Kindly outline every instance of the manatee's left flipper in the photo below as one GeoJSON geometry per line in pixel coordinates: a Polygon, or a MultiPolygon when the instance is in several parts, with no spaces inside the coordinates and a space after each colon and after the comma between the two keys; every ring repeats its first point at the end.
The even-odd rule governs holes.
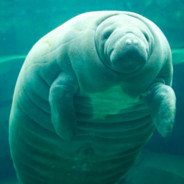
{"type": "Polygon", "coordinates": [[[66,140],[70,140],[75,136],[76,132],[76,121],[77,121],[76,117],[74,104],[73,99],[78,89],[78,84],[77,86],[76,80],[73,76],[63,73],[61,73],[55,80],[51,86],[49,96],[49,101],[51,109],[51,118],[53,125],[54,128],[57,134],[61,137],[66,140]]]}
{"type": "Polygon", "coordinates": [[[155,83],[149,89],[145,98],[151,113],[152,119],[159,133],[164,137],[166,137],[170,135],[172,131],[174,123],[175,115],[176,103],[176,99],[175,94],[172,88],[171,87],[161,83],[155,83]]]}

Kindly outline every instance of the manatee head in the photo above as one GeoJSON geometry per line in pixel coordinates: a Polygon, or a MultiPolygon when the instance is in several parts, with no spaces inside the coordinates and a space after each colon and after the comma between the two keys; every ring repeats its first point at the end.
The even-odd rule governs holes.
{"type": "Polygon", "coordinates": [[[138,18],[127,15],[118,15],[109,18],[102,22],[97,28],[95,37],[95,41],[97,52],[102,62],[108,67],[112,70],[124,74],[130,74],[139,71],[148,61],[152,51],[153,37],[147,26],[140,20],[138,18]]]}

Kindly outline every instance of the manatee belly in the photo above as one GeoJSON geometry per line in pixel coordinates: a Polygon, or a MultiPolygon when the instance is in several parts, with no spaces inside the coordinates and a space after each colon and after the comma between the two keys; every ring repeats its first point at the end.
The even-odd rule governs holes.
{"type": "MultiPolygon", "coordinates": [[[[73,141],[65,141],[56,135],[54,131],[45,128],[31,118],[20,110],[17,110],[16,117],[16,122],[11,124],[11,137],[13,138],[10,142],[13,157],[16,169],[21,181],[25,184],[42,184],[40,183],[49,184],[103,184],[112,184],[117,181],[123,174],[127,172],[135,160],[139,152],[142,147],[152,134],[154,128],[151,122],[149,114],[143,103],[127,103],[120,101],[120,97],[115,95],[116,98],[109,98],[108,93],[103,99],[97,94],[93,98],[81,96],[76,97],[75,100],[78,120],[77,131],[78,135],[73,141]]],[[[48,112],[46,117],[50,117],[48,112]]]]}

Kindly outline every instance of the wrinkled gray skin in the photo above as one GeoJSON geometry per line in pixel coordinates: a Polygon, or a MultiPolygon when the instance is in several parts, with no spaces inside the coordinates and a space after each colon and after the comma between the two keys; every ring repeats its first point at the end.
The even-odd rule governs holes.
{"type": "Polygon", "coordinates": [[[25,184],[106,184],[112,184],[118,181],[120,177],[124,175],[132,165],[141,149],[151,136],[155,128],[164,137],[168,136],[172,131],[175,113],[175,94],[170,86],[172,82],[172,64],[170,47],[165,37],[156,25],[147,19],[135,13],[112,11],[102,11],[83,14],[70,20],[45,36],[35,44],[28,55],[22,68],[16,85],[10,118],[10,146],[12,156],[19,181],[25,184]]]}

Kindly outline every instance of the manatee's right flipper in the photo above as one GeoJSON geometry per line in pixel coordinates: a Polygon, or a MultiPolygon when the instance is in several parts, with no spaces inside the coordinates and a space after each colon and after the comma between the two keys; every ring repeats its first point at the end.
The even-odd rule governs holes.
{"type": "Polygon", "coordinates": [[[166,137],[170,135],[172,131],[174,123],[175,117],[176,99],[175,94],[172,88],[171,87],[161,83],[155,83],[150,87],[148,91],[145,99],[147,103],[151,113],[152,119],[159,133],[164,137],[166,137]]]}
{"type": "Polygon", "coordinates": [[[51,109],[51,119],[56,132],[59,136],[66,140],[70,140],[75,136],[76,132],[76,122],[77,122],[76,118],[75,109],[73,101],[73,98],[78,89],[78,86],[74,77],[64,73],[61,73],[55,80],[51,86],[49,96],[49,101],[51,109]]]}

